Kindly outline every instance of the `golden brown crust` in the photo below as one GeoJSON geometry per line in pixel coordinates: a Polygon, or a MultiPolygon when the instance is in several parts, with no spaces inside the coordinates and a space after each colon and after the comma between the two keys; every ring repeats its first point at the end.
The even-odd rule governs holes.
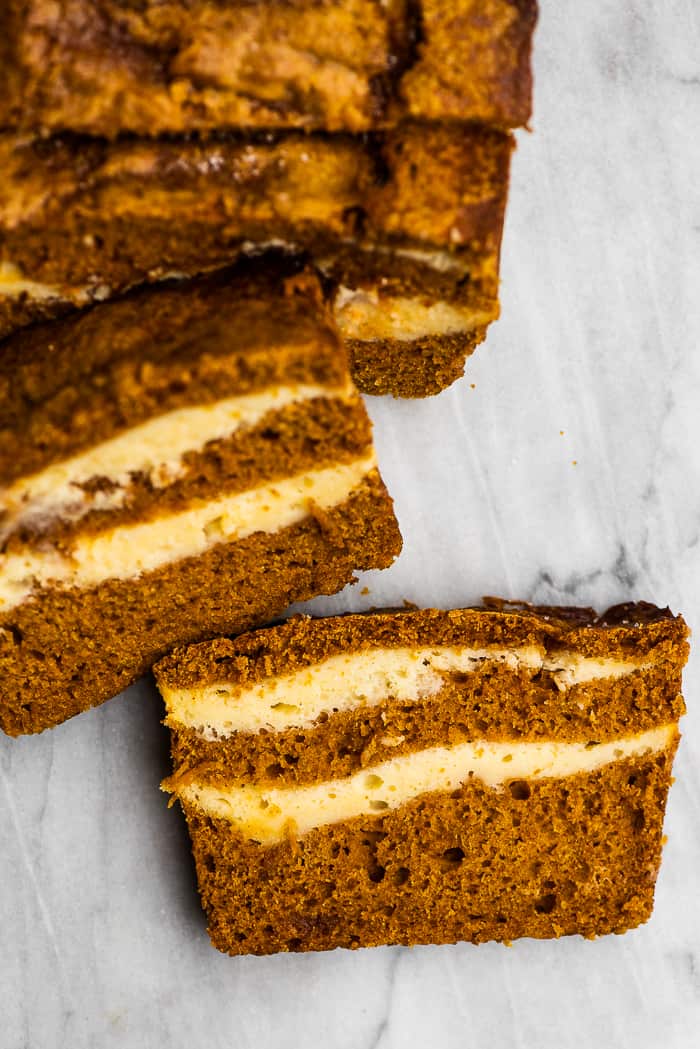
{"type": "Polygon", "coordinates": [[[0,124],[48,130],[70,129],[110,137],[123,130],[145,135],[232,127],[297,128],[360,132],[386,126],[407,113],[436,120],[478,121],[506,128],[527,123],[530,111],[531,82],[529,55],[536,14],[536,0],[347,0],[342,4],[302,0],[218,3],[213,0],[169,0],[165,2],[88,0],[5,0],[3,34],[5,89],[0,97],[0,124]]]}
{"type": "Polygon", "coordinates": [[[522,936],[545,938],[578,933],[587,937],[628,930],[649,919],[661,853],[663,813],[670,779],[674,747],[664,753],[615,762],[593,773],[527,782],[518,781],[497,792],[474,779],[452,794],[428,793],[385,815],[362,817],[312,831],[303,837],[266,849],[242,839],[228,821],[213,819],[186,808],[202,899],[213,945],[230,954],[319,950],[397,944],[509,941],[522,936]]]}
{"type": "Polygon", "coordinates": [[[0,672],[3,682],[0,727],[10,735],[40,731],[110,698],[138,678],[175,643],[249,629],[276,616],[289,604],[322,593],[334,593],[351,580],[354,569],[387,567],[400,550],[401,541],[389,497],[376,471],[339,507],[273,534],[259,532],[237,543],[217,545],[201,557],[186,559],[131,580],[110,580],[90,590],[53,590],[44,592],[0,617],[0,672]]]}

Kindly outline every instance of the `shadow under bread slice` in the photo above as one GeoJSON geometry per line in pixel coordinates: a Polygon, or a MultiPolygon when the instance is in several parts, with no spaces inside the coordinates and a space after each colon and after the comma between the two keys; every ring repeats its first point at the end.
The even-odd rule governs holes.
{"type": "Polygon", "coordinates": [[[424,365],[426,341],[461,364],[498,313],[498,269],[512,140],[507,134],[485,129],[408,124],[386,134],[362,138],[291,134],[250,138],[232,135],[205,142],[190,140],[124,140],[112,143],[67,138],[24,140],[12,135],[0,136],[0,159],[6,176],[0,191],[0,331],[109,297],[137,283],[204,271],[272,246],[313,255],[332,276],[331,293],[337,318],[362,365],[357,374],[369,392],[382,392],[397,369],[385,365],[386,352],[404,356],[408,362],[402,382],[392,392],[425,395],[456,376],[442,378],[424,365]],[[413,378],[410,363],[413,354],[418,361],[413,378]]]}
{"type": "Polygon", "coordinates": [[[3,682],[0,725],[9,734],[40,731],[119,693],[175,644],[245,629],[269,620],[294,601],[341,589],[358,569],[387,567],[402,545],[391,503],[377,469],[369,419],[349,377],[344,351],[313,275],[267,263],[143,291],[54,323],[36,326],[7,340],[0,362],[0,667],[3,682]]]}
{"type": "Polygon", "coordinates": [[[43,130],[73,130],[112,138],[121,132],[149,135],[246,127],[365,132],[394,122],[403,115],[439,120],[476,121],[506,128],[527,124],[531,106],[530,50],[537,9],[535,0],[349,0],[333,3],[230,0],[225,4],[204,0],[144,0],[136,5],[104,0],[65,0],[59,5],[41,0],[4,0],[2,52],[5,85],[0,101],[0,125],[43,130]]]}
{"type": "Polygon", "coordinates": [[[687,657],[687,627],[681,617],[643,603],[618,606],[599,617],[589,609],[539,608],[498,603],[479,609],[383,612],[319,619],[295,617],[280,626],[178,649],[154,667],[172,737],[173,775],[164,785],[180,801],[189,825],[201,894],[214,946],[232,954],[399,944],[440,943],[624,932],[649,918],[661,855],[663,814],[682,712],[681,671],[687,657]]]}

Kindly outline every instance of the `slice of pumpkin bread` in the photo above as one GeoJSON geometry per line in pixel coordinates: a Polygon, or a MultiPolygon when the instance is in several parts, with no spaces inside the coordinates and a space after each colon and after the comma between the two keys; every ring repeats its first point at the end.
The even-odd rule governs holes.
{"type": "Polygon", "coordinates": [[[124,132],[146,135],[210,132],[227,128],[312,130],[365,132],[388,126],[407,114],[424,119],[473,121],[509,129],[527,123],[531,107],[530,48],[537,12],[536,0],[301,0],[128,0],[3,0],[3,36],[0,47],[4,80],[0,103],[0,125],[44,132],[70,130],[112,138],[124,132]]]}
{"type": "Polygon", "coordinates": [[[645,604],[619,606],[600,616],[587,609],[534,608],[494,602],[482,609],[388,612],[320,619],[298,618],[265,630],[176,650],[154,668],[172,735],[173,775],[164,785],[181,802],[190,830],[200,889],[213,945],[230,954],[316,950],[389,944],[443,943],[622,932],[649,918],[661,855],[663,815],[683,705],[680,689],[689,633],[681,617],[645,604]]]}
{"type": "Polygon", "coordinates": [[[342,589],[357,569],[386,567],[402,545],[391,503],[378,472],[369,419],[349,376],[347,359],[314,275],[267,262],[263,265],[148,289],[62,320],[32,327],[6,341],[0,360],[0,724],[9,734],[40,731],[119,693],[176,644],[260,625],[295,601],[342,589]]]}

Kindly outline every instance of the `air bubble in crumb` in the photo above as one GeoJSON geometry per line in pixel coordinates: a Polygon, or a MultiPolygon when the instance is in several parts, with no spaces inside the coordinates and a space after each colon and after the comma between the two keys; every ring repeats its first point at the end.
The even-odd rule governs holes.
{"type": "Polygon", "coordinates": [[[207,522],[204,526],[204,533],[208,539],[218,538],[224,536],[224,518],[219,516],[207,522]]]}

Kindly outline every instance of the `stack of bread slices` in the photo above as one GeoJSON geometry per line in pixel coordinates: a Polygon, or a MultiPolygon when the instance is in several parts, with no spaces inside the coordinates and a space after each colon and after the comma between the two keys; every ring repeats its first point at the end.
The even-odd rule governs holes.
{"type": "Polygon", "coordinates": [[[649,917],[661,851],[663,814],[683,706],[680,688],[688,631],[682,617],[639,601],[610,609],[538,608],[491,599],[481,609],[386,611],[268,624],[297,601],[340,591],[358,570],[388,568],[402,547],[399,527],[379,469],[362,392],[421,398],[452,384],[498,312],[499,259],[514,129],[528,124],[531,101],[530,51],[536,0],[5,0],[0,35],[0,727],[10,735],[39,732],[111,698],[154,667],[172,737],[173,773],[164,784],[186,812],[212,943],[229,954],[622,932],[649,917]]]}

